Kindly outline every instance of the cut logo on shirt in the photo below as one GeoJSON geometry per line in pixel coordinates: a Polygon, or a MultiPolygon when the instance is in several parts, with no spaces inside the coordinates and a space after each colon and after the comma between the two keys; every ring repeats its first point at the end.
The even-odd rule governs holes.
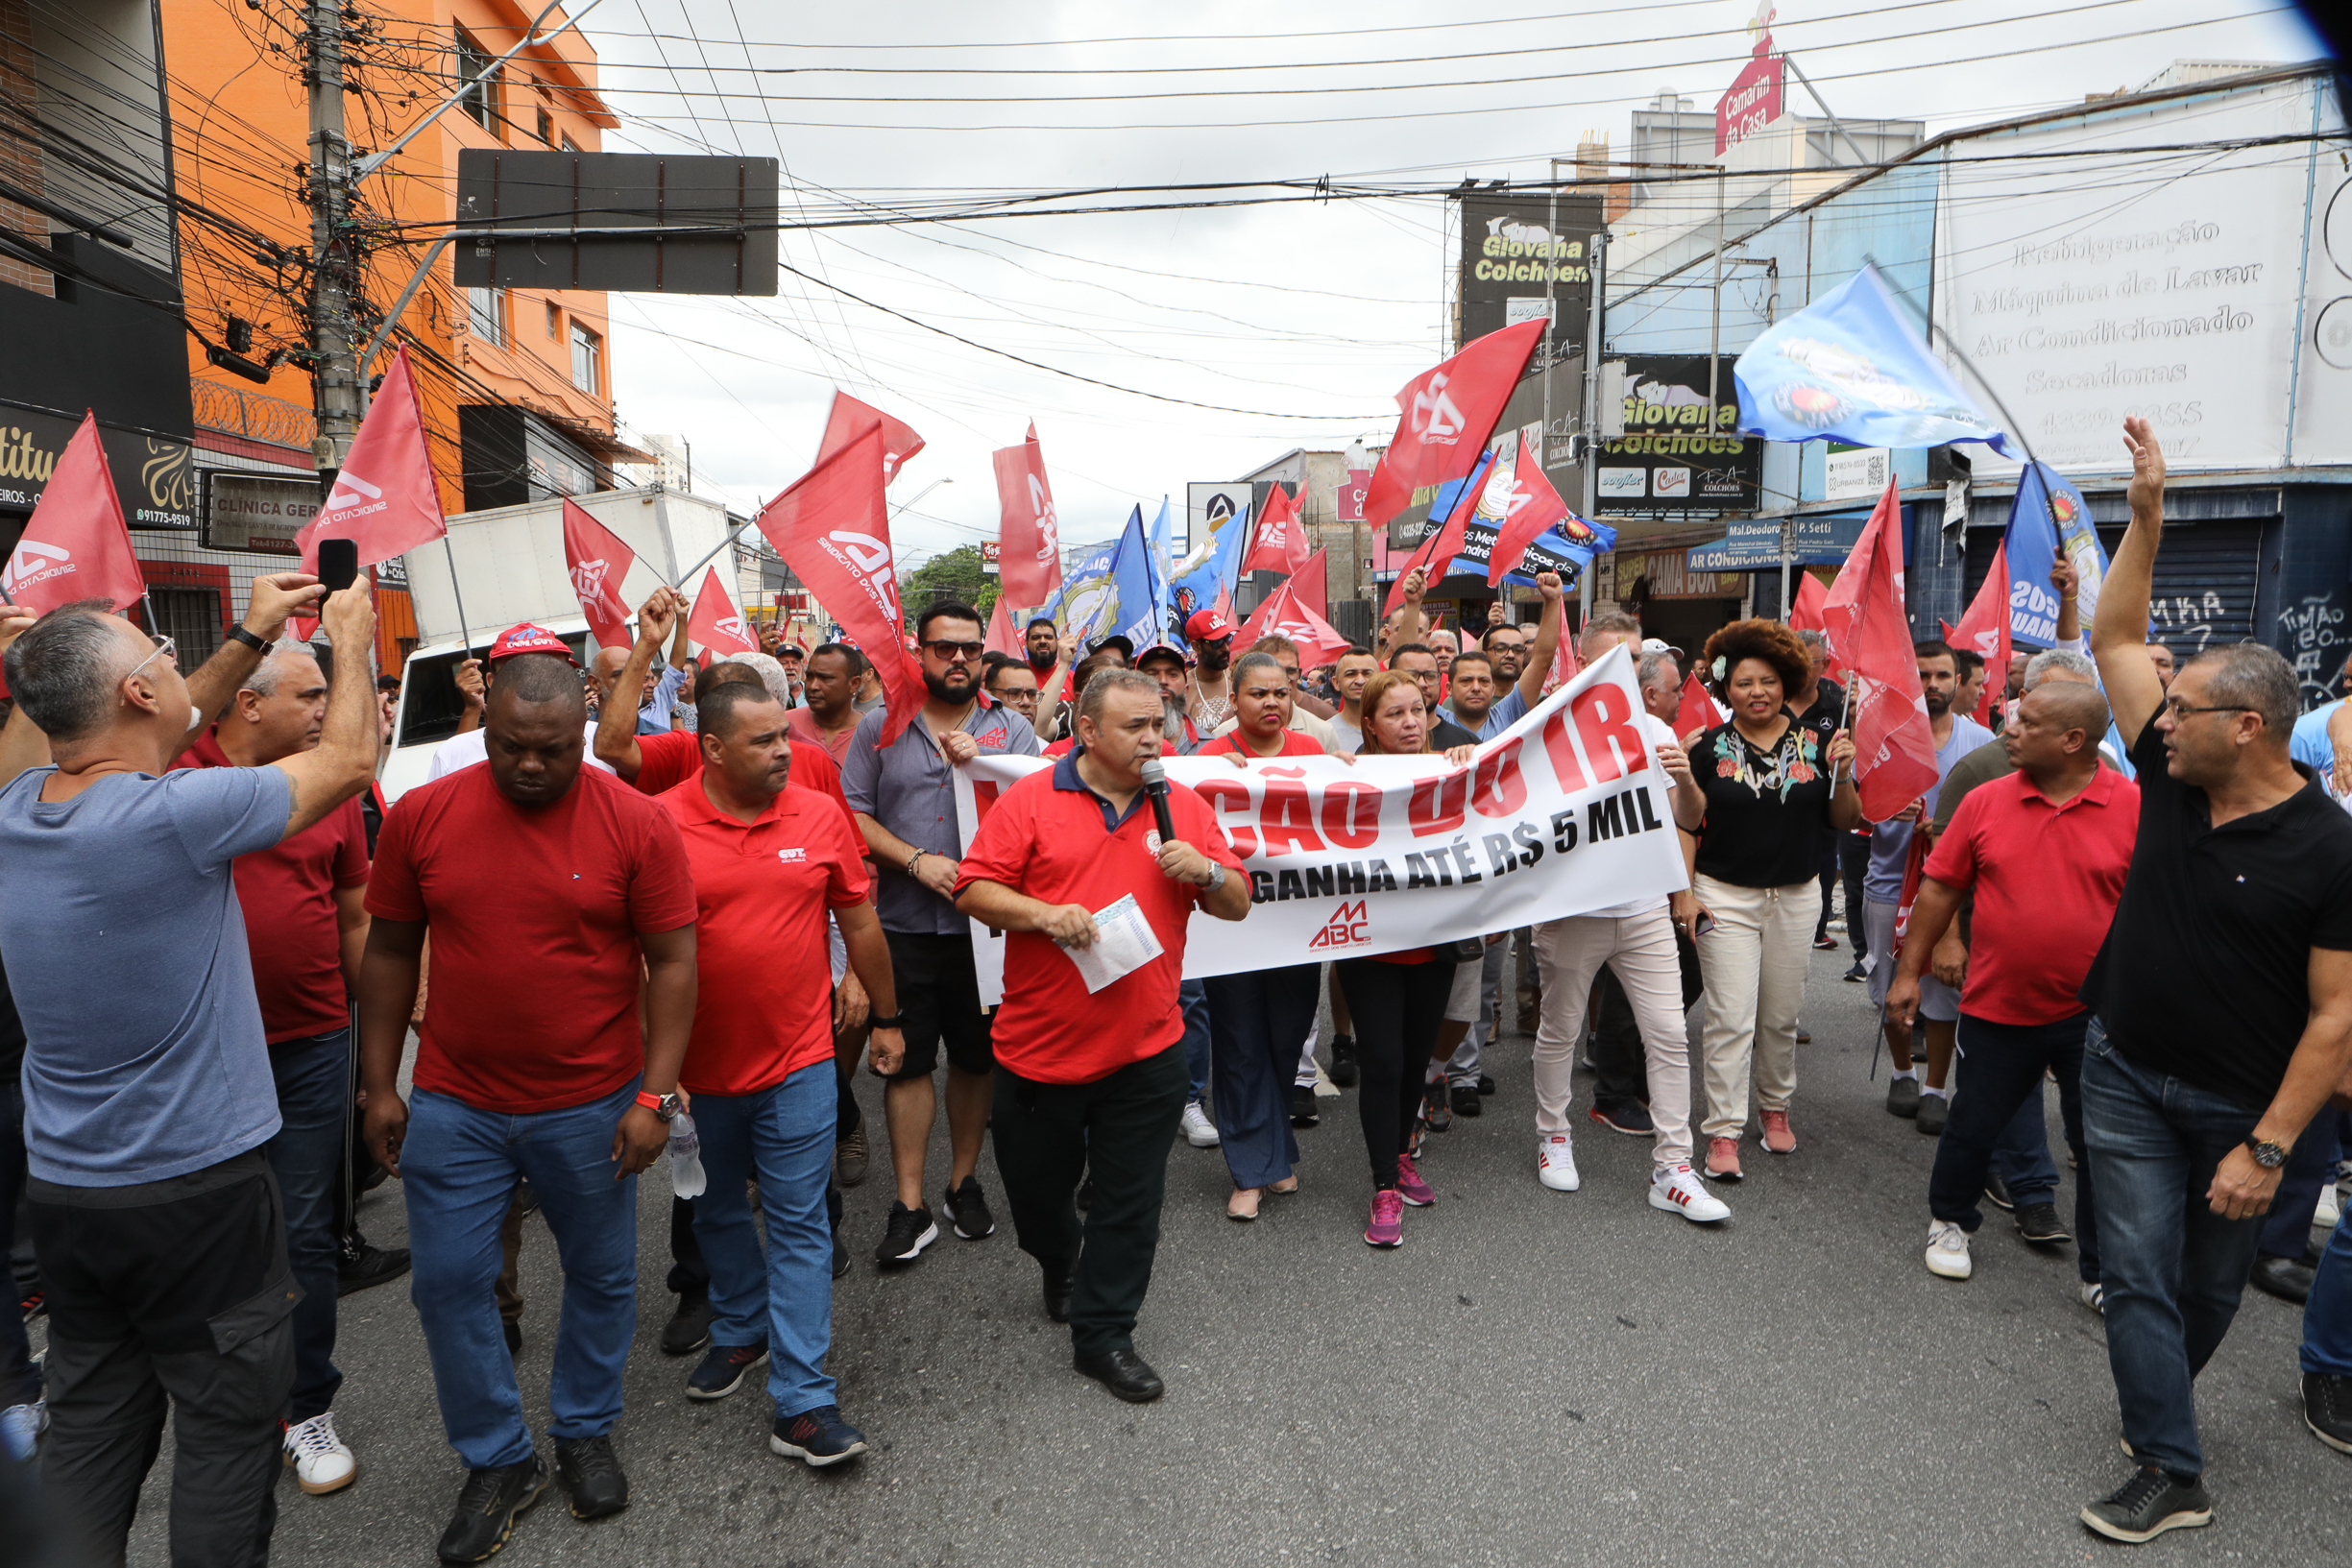
{"type": "Polygon", "coordinates": [[[780,862],[789,864],[805,862],[806,851],[803,847],[780,848],[776,853],[780,862]]]}

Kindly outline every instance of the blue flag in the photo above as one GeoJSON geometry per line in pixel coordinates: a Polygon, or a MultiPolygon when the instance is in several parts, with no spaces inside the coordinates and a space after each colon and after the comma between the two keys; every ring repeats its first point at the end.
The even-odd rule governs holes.
{"type": "Polygon", "coordinates": [[[2094,617],[2108,560],[2080,492],[2057,471],[2037,461],[2022,468],[2005,536],[2010,581],[2011,633],[2013,643],[2046,649],[2055,643],[2059,602],[2049,579],[2056,553],[2062,548],[2077,568],[2077,617],[2086,636],[2094,617]]]}
{"type": "Polygon", "coordinates": [[[1093,546],[1071,562],[1065,571],[1063,581],[1038,614],[1055,620],[1064,633],[1077,632],[1082,643],[1094,612],[1099,611],[1118,544],[1115,541],[1093,546]]]}
{"type": "Polygon", "coordinates": [[[1169,498],[1164,496],[1149,537],[1149,560],[1152,572],[1151,591],[1154,602],[1159,606],[1164,636],[1169,627],[1168,602],[1172,563],[1172,521],[1169,498]]]}
{"type": "Polygon", "coordinates": [[[2005,433],[1975,405],[1944,365],[1935,358],[1875,268],[1866,264],[1854,277],[1812,305],[1767,329],[1735,362],[1742,433],[1783,442],[1832,440],[1872,447],[1922,448],[1957,441],[1984,442],[2009,455],[2005,433]]]}
{"type": "Polygon", "coordinates": [[[1224,606],[1230,615],[1229,597],[1250,529],[1249,509],[1244,508],[1214,531],[1209,541],[1202,542],[1195,555],[1173,568],[1167,591],[1170,630],[1177,633],[1196,612],[1224,606]]]}
{"type": "Polygon", "coordinates": [[[1153,568],[1151,545],[1137,506],[1133,509],[1114,553],[1110,576],[1116,590],[1116,606],[1110,613],[1109,633],[1127,637],[1138,652],[1164,639],[1163,606],[1157,572],[1153,568]]]}

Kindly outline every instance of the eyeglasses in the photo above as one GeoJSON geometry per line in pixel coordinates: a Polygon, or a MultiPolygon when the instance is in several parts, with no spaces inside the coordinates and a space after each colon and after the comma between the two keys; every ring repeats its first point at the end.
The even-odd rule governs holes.
{"type": "Polygon", "coordinates": [[[2174,700],[2168,700],[2162,706],[2175,722],[2191,714],[2220,712],[2253,712],[2258,711],[2245,705],[2228,705],[2190,706],[2174,700]]]}
{"type": "Polygon", "coordinates": [[[978,661],[985,654],[985,644],[982,641],[960,641],[939,639],[927,641],[924,645],[929,651],[944,662],[952,662],[959,656],[967,661],[978,661]]]}
{"type": "Polygon", "coordinates": [[[132,668],[126,677],[136,676],[151,663],[160,657],[176,665],[177,639],[169,636],[151,638],[155,644],[154,650],[132,668]]]}
{"type": "Polygon", "coordinates": [[[991,695],[1001,702],[1027,709],[1034,708],[1039,698],[1040,692],[1033,688],[1008,691],[992,691],[991,695]]]}

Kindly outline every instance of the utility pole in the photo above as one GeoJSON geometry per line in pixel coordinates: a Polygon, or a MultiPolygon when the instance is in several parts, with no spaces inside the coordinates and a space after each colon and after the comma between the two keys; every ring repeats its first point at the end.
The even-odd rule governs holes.
{"type": "Polygon", "coordinates": [[[314,457],[324,484],[329,484],[349,452],[361,414],[352,333],[356,254],[350,228],[350,148],[345,134],[344,26],[341,5],[312,0],[305,8],[305,84],[308,92],[312,272],[309,305],[316,427],[314,457]]]}
{"type": "MultiPolygon", "coordinates": [[[[1585,357],[1583,515],[1588,520],[1597,516],[1601,365],[1603,334],[1607,232],[1606,229],[1590,237],[1589,267],[1590,295],[1585,357]]],[[[1580,627],[1589,622],[1593,606],[1593,573],[1598,558],[1580,573],[1580,627]]]]}

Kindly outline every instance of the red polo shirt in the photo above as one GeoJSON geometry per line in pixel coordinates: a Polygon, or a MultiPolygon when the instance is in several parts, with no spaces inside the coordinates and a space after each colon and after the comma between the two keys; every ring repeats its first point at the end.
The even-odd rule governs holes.
{"type": "MultiPolygon", "coordinates": [[[[1202,889],[1161,873],[1146,837],[1157,842],[1153,814],[1140,793],[1125,816],[1114,821],[1111,806],[1079,781],[1076,758],[1067,758],[1006,788],[983,817],[959,866],[958,892],[978,880],[994,881],[1049,904],[1102,908],[1132,893],[1164,950],[1160,956],[1092,995],[1073,961],[1050,937],[1038,932],[1008,932],[1005,939],[1005,999],[991,1031],[998,1063],[1019,1076],[1048,1083],[1087,1083],[1169,1048],[1182,1036],[1177,998],[1188,920],[1202,889]]],[[[1246,876],[1207,805],[1189,787],[1172,787],[1168,802],[1177,835],[1225,865],[1228,876],[1246,876]]]]}
{"type": "MultiPolygon", "coordinates": [[[[1258,755],[1245,744],[1237,729],[1201,744],[1195,755],[1204,757],[1235,753],[1247,758],[1271,760],[1274,759],[1258,759],[1258,755]]],[[[1282,746],[1278,757],[1325,755],[1321,744],[1309,735],[1286,729],[1281,733],[1282,746]]]]}
{"type": "MultiPolygon", "coordinates": [[[[665,795],[683,783],[700,778],[702,763],[697,734],[674,731],[640,737],[641,766],[634,784],[640,793],[665,795]]],[[[789,785],[808,789],[835,800],[847,817],[849,809],[840,783],[839,770],[824,747],[796,739],[789,741],[792,760],[789,785]]]]}
{"type": "Polygon", "coordinates": [[[828,911],[862,903],[870,890],[861,843],[846,816],[814,792],[790,784],[749,825],[713,805],[698,774],[658,798],[677,823],[691,868],[697,913],[697,1001],[693,1030],[680,1078],[690,1094],[746,1095],[766,1090],[802,1067],[833,1059],[832,995],[826,923],[828,911]]]}
{"type": "Polygon", "coordinates": [[[643,1069],[639,1002],[643,964],[638,936],[692,925],[697,911],[691,873],[674,816],[604,771],[583,766],[571,789],[552,807],[523,808],[501,795],[485,766],[470,767],[411,790],[396,803],[381,827],[366,905],[379,919],[428,922],[431,937],[430,981],[414,1076],[415,1085],[491,1112],[523,1114],[584,1104],[618,1090],[643,1069]]]}
{"type": "MultiPolygon", "coordinates": [[[[365,827],[358,799],[344,802],[316,824],[272,847],[236,856],[231,867],[251,952],[254,979],[268,1040],[272,1045],[349,1027],[348,995],[341,965],[341,933],[334,893],[368,883],[369,862],[365,827]]],[[[173,766],[180,768],[232,766],[210,729],[173,766]]]]}
{"type": "Polygon", "coordinates": [[[2138,822],[2140,794],[2137,784],[2102,763],[2087,788],[2062,806],[2053,806],[2022,771],[1988,783],[1968,793],[1925,863],[1924,874],[1954,889],[1975,889],[1972,943],[1961,1010],[1996,1024],[2034,1025],[2071,1018],[2084,1010],[2077,994],[2108,930],[2130,866],[2138,822]]]}

